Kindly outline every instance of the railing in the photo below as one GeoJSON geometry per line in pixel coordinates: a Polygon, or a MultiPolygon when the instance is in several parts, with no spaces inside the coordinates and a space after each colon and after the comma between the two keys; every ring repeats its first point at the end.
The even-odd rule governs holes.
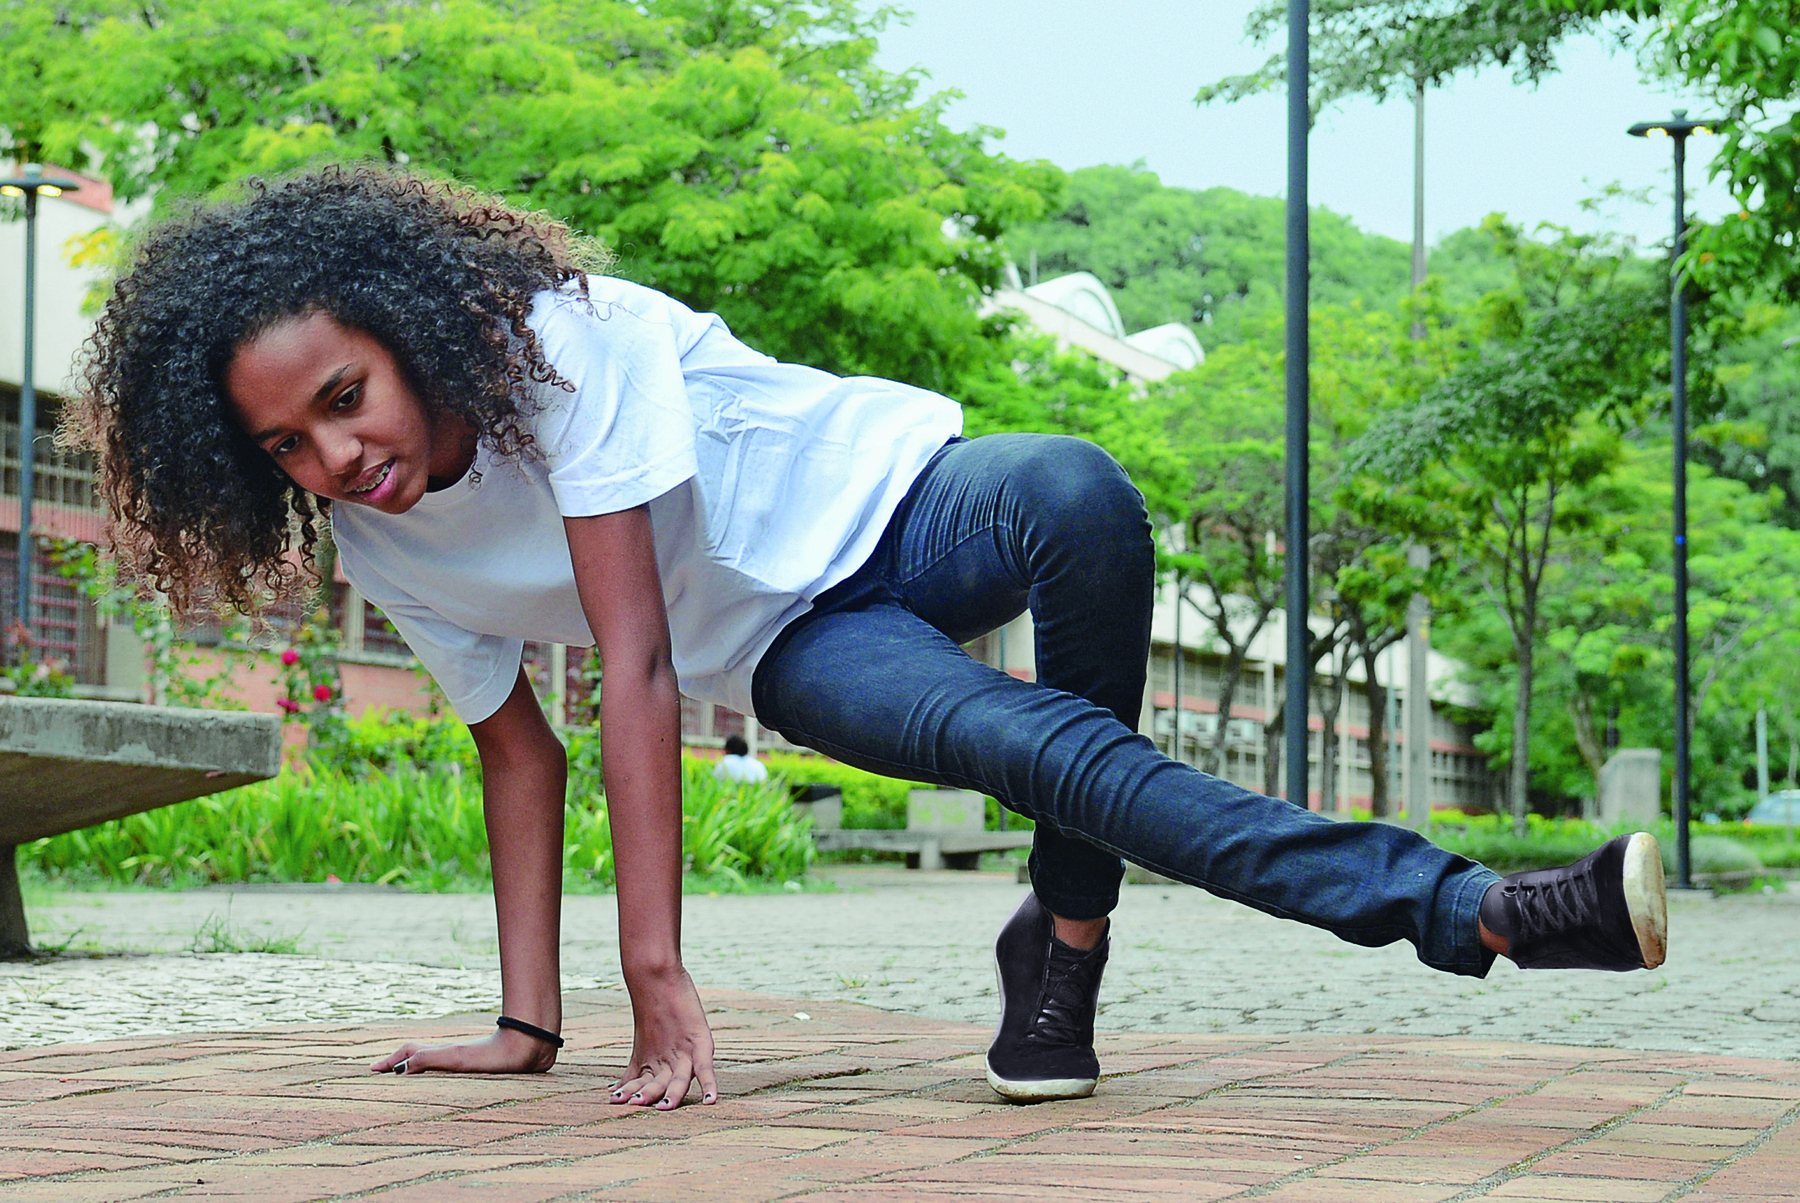
{"type": "MultiPolygon", "coordinates": [[[[35,444],[33,502],[57,504],[88,510],[98,509],[94,488],[95,462],[92,454],[58,449],[49,433],[40,430],[35,444]]],[[[0,421],[0,495],[15,497],[20,495],[20,453],[19,424],[15,421],[0,421]]]]}
{"type": "MultiPolygon", "coordinates": [[[[97,685],[105,682],[105,639],[92,606],[79,592],[74,583],[60,575],[57,565],[39,550],[35,558],[32,581],[31,658],[39,664],[57,664],[80,684],[97,685]]],[[[18,553],[15,546],[0,546],[0,625],[10,628],[16,610],[18,553]]]]}

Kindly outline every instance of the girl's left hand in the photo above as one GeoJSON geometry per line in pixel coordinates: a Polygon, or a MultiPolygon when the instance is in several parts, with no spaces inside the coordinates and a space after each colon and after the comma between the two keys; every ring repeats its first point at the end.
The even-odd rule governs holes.
{"type": "Polygon", "coordinates": [[[481,1073],[542,1073],[550,1069],[556,1061],[556,1049],[525,1034],[501,1028],[484,1039],[461,1044],[430,1046],[409,1043],[370,1065],[373,1073],[395,1072],[414,1074],[430,1070],[435,1071],[481,1073]]]}
{"type": "Polygon", "coordinates": [[[634,1010],[634,1045],[630,1063],[610,1095],[610,1102],[670,1110],[680,1105],[692,1083],[698,1082],[703,1104],[717,1103],[718,1093],[713,1062],[714,1040],[696,989],[685,969],[676,968],[668,977],[658,976],[649,981],[628,982],[634,1010]]]}

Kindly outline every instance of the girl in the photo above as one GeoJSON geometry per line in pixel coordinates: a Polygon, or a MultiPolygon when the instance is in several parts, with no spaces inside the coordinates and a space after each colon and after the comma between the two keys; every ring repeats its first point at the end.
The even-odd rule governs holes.
{"type": "Polygon", "coordinates": [[[145,235],[92,335],[73,435],[95,451],[123,565],[185,607],[202,601],[246,607],[317,579],[312,555],[327,515],[347,578],[388,615],[470,726],[480,753],[499,927],[504,1013],[489,1037],[447,1047],[402,1046],[373,1070],[545,1071],[561,1045],[558,937],[565,757],[519,668],[522,639],[597,645],[605,670],[601,724],[616,861],[622,967],[634,1010],[634,1048],[613,1100],[674,1108],[696,1084],[704,1102],[717,1100],[711,1031],[680,956],[679,692],[744,710],[795,742],[874,771],[980,790],[1037,821],[1030,894],[998,939],[1003,1015],[986,1063],[995,1090],[1021,1101],[1079,1096],[1094,1089],[1093,1015],[1123,858],[1365,946],[1409,939],[1431,967],[1482,976],[1498,951],[1525,965],[1628,969],[1660,964],[1665,928],[1659,855],[1649,835],[1623,836],[1573,867],[1507,879],[1389,824],[1335,822],[1168,761],[1136,732],[1148,651],[1154,554],[1141,496],[1107,454],[1082,440],[1024,434],[963,440],[958,406],[918,388],[775,363],[669,296],[587,271],[597,256],[562,225],[453,186],[369,167],[330,168],[248,188],[239,199],[193,208],[145,235]],[[1036,622],[1039,683],[1024,683],[972,660],[958,646],[1030,608],[1036,622]]]}

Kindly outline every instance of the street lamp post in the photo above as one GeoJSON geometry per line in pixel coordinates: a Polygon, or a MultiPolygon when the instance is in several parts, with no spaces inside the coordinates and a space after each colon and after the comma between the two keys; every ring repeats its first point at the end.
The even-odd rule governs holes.
{"type": "Polygon", "coordinates": [[[1674,236],[1671,258],[1671,375],[1673,467],[1673,548],[1674,586],[1675,716],[1674,820],[1677,845],[1677,888],[1692,889],[1690,850],[1690,680],[1689,676],[1686,469],[1686,345],[1687,323],[1684,282],[1679,263],[1686,250],[1685,185],[1685,144],[1689,135],[1712,132],[1717,120],[1692,120],[1679,108],[1670,120],[1638,123],[1626,131],[1634,137],[1663,136],[1673,140],[1674,162],[1674,236]]]}
{"type": "Polygon", "coordinates": [[[1309,314],[1310,252],[1308,203],[1309,65],[1309,0],[1288,0],[1287,192],[1285,218],[1286,286],[1285,308],[1286,596],[1286,723],[1287,799],[1303,808],[1309,805],[1310,626],[1309,621],[1309,314]]]}
{"type": "MultiPolygon", "coordinates": [[[[16,615],[22,634],[31,631],[31,583],[33,550],[31,538],[36,416],[34,361],[37,203],[40,195],[54,197],[80,188],[76,181],[46,179],[39,164],[25,164],[17,176],[0,180],[0,195],[23,198],[25,215],[24,298],[24,343],[19,422],[20,454],[20,499],[16,615]]],[[[21,643],[20,656],[25,655],[25,645],[21,643]]]]}

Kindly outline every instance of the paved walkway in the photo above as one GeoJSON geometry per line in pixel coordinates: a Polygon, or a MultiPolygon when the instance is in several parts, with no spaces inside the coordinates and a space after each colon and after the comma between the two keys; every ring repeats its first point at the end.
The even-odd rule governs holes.
{"type": "Polygon", "coordinates": [[[20,1050],[0,1056],[0,1199],[92,1203],[154,1198],[239,1199],[283,1203],[350,1197],[395,1203],[459,1200],[807,1200],[812,1203],[991,1199],[1260,1200],[1288,1203],[1509,1199],[1731,1203],[1800,1198],[1800,1063],[1412,1037],[1116,1034],[1102,1042],[1108,1075],[1094,1099],[1024,1108],[999,1103],[980,1077],[984,1029],[857,1006],[712,991],[726,1101],[665,1114],[614,1108],[604,1093],[631,1037],[622,993],[597,989],[572,996],[565,1059],[550,1076],[487,1078],[370,1076],[365,1064],[406,1035],[457,1035],[483,1019],[276,1029],[260,1033],[20,1050]]]}
{"type": "MultiPolygon", "coordinates": [[[[1113,959],[1103,985],[1101,1027],[1113,1031],[1299,1035],[1449,1036],[1772,1058],[1800,1058],[1800,889],[1772,896],[1685,895],[1671,898],[1671,960],[1655,974],[1523,973],[1502,961],[1484,981],[1425,970],[1404,944],[1370,952],[1184,887],[1129,886],[1115,918],[1113,959]]],[[[30,904],[39,939],[112,952],[136,950],[157,955],[0,965],[0,1048],[309,1021],[369,1021],[407,1015],[427,1017],[496,1004],[498,984],[492,901],[486,894],[416,895],[396,891],[256,888],[185,892],[37,893],[30,904]],[[178,955],[194,948],[278,948],[302,955],[178,955]]],[[[869,1004],[917,1016],[989,1026],[995,1017],[992,938],[1025,889],[992,876],[860,871],[839,873],[839,892],[687,898],[685,906],[685,956],[700,986],[869,1004]]],[[[617,984],[616,912],[610,895],[567,899],[561,955],[570,988],[617,984]]]]}

